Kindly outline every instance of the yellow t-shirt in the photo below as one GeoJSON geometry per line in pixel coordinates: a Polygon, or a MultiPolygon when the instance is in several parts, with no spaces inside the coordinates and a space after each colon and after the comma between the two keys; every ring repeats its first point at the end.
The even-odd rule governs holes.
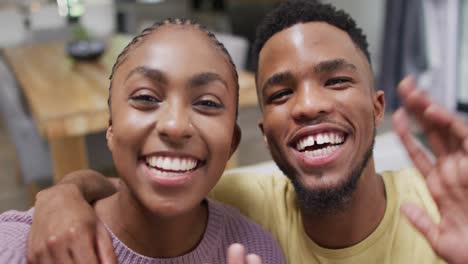
{"type": "Polygon", "coordinates": [[[428,243],[410,224],[400,212],[399,208],[402,202],[410,201],[427,210],[437,223],[440,219],[438,211],[427,189],[423,177],[414,169],[409,169],[397,172],[386,172],[382,173],[386,189],[387,203],[384,217],[375,231],[364,240],[353,246],[342,249],[328,249],[320,247],[307,236],[304,230],[299,210],[295,202],[295,191],[290,181],[282,175],[236,174],[225,174],[212,192],[211,197],[238,208],[241,212],[261,225],[275,236],[282,247],[287,260],[289,264],[306,263],[344,263],[348,264],[377,263],[412,263],[443,263],[435,254],[428,243]]]}

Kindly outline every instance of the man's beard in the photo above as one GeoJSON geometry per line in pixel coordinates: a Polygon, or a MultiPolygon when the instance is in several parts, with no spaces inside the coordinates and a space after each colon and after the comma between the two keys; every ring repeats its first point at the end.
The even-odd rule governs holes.
{"type": "Polygon", "coordinates": [[[298,205],[304,213],[319,216],[332,215],[344,211],[350,203],[352,195],[356,189],[360,178],[364,169],[368,163],[373,154],[373,150],[375,141],[376,130],[374,126],[372,142],[364,154],[363,158],[357,164],[354,168],[350,168],[350,172],[343,182],[338,183],[338,185],[331,188],[317,189],[311,189],[304,185],[299,179],[296,175],[295,177],[292,169],[287,169],[283,162],[277,162],[285,159],[272,155],[275,161],[284,174],[288,176],[294,187],[296,192],[298,205]]]}

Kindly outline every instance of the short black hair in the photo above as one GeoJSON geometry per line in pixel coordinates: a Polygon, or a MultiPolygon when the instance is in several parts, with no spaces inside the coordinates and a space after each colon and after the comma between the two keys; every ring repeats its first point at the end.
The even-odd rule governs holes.
{"type": "Polygon", "coordinates": [[[342,10],[338,10],[333,6],[329,4],[323,4],[316,0],[289,0],[282,3],[267,15],[259,25],[257,29],[256,38],[253,51],[254,57],[258,64],[258,56],[265,43],[276,33],[300,23],[315,22],[324,22],[336,27],[346,32],[350,37],[355,45],[361,50],[368,60],[369,64],[371,64],[370,54],[368,50],[368,42],[361,28],[359,28],[349,14],[342,10]]]}

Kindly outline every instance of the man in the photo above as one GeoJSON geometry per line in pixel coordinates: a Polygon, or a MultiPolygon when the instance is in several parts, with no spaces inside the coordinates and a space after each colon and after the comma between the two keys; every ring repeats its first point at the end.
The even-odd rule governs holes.
{"type": "MultiPolygon", "coordinates": [[[[225,175],[212,194],[216,198],[234,206],[272,232],[281,244],[289,263],[442,263],[438,256],[449,263],[468,263],[468,208],[465,201],[468,197],[468,127],[465,123],[435,104],[420,90],[416,89],[412,78],[405,79],[398,87],[405,110],[413,113],[422,126],[436,157],[435,164],[428,158],[408,130],[406,111],[401,109],[394,114],[395,128],[421,175],[415,169],[379,174],[375,172],[372,151],[376,127],[383,118],[385,105],[383,92],[375,90],[365,36],[348,15],[330,6],[311,1],[290,1],[282,4],[267,16],[258,29],[256,48],[258,55],[257,90],[263,117],[259,124],[273,158],[285,175],[225,175]]],[[[94,235],[97,224],[91,208],[82,202],[75,202],[82,196],[74,184],[63,184],[39,194],[30,246],[30,258],[52,255],[64,250],[78,251],[82,254],[105,254],[106,248],[105,235],[94,235]],[[43,238],[53,235],[47,246],[43,246],[43,238]],[[71,207],[67,212],[55,211],[62,206],[71,207]],[[92,249],[97,243],[98,253],[92,249]],[[82,214],[73,213],[75,209],[82,214]]],[[[86,198],[92,200],[94,195],[107,195],[96,183],[91,173],[82,172],[68,176],[66,181],[77,183],[86,198]]]]}

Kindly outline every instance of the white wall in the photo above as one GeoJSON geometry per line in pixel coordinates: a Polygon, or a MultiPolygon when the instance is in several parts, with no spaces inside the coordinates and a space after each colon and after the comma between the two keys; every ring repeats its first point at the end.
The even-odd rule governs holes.
{"type": "Polygon", "coordinates": [[[381,56],[382,32],[385,20],[385,0],[324,0],[321,2],[332,4],[338,8],[344,10],[351,15],[358,25],[358,26],[362,28],[367,37],[369,45],[369,52],[371,53],[371,57],[374,73],[377,73],[380,68],[381,56]]]}

